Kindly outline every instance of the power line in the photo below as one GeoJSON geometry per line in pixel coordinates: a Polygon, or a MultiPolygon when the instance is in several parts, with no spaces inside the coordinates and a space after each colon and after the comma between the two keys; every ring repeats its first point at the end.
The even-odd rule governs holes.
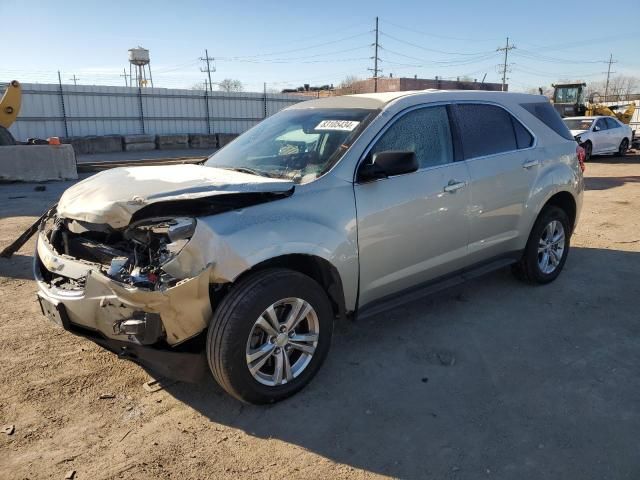
{"type": "Polygon", "coordinates": [[[477,52],[473,53],[453,52],[445,51],[424,47],[420,45],[410,42],[401,39],[381,31],[381,35],[389,38],[401,43],[421,49],[426,51],[449,55],[474,56],[488,53],[490,52],[477,52]]]}
{"type": "Polygon", "coordinates": [[[378,54],[380,46],[379,41],[379,19],[380,18],[376,17],[375,22],[375,43],[373,44],[374,48],[374,57],[371,58],[374,60],[374,65],[373,69],[367,69],[373,71],[374,85],[374,92],[378,92],[378,76],[381,72],[378,66],[379,60],[379,56],[378,54]]]}
{"type": "MultiPolygon", "coordinates": [[[[212,92],[212,86],[211,73],[212,69],[211,64],[215,59],[211,57],[209,57],[207,48],[206,50],[205,48],[205,57],[200,57],[200,60],[206,62],[206,69],[201,68],[200,71],[202,72],[206,72],[208,76],[209,87],[209,91],[212,92]]],[[[215,73],[215,66],[213,66],[213,70],[215,73]]]]}
{"type": "Polygon", "coordinates": [[[483,61],[494,57],[496,52],[490,52],[484,55],[480,55],[476,57],[463,59],[446,61],[438,60],[428,60],[421,58],[405,54],[391,50],[385,47],[381,47],[383,51],[402,57],[407,58],[418,61],[428,64],[442,66],[451,66],[466,65],[483,61]]]}
{"type": "Polygon", "coordinates": [[[127,88],[129,85],[128,78],[130,75],[126,73],[126,68],[123,68],[123,74],[118,76],[123,77],[124,77],[125,85],[127,88]]]}
{"type": "Polygon", "coordinates": [[[423,35],[431,37],[444,39],[461,41],[466,42],[494,42],[498,40],[497,38],[490,39],[470,38],[464,38],[448,36],[425,32],[394,23],[385,19],[385,24],[388,24],[404,30],[409,31],[423,35]]]}
{"type": "Polygon", "coordinates": [[[551,63],[574,64],[591,64],[606,63],[606,61],[600,60],[583,60],[567,59],[559,58],[548,56],[540,55],[530,51],[519,49],[516,55],[527,59],[551,63]]]}
{"type": "Polygon", "coordinates": [[[334,40],[313,45],[304,47],[281,51],[268,53],[262,53],[253,55],[243,56],[238,56],[230,57],[229,59],[237,60],[242,59],[251,59],[261,57],[278,55],[295,52],[307,50],[324,46],[338,43],[365,35],[368,35],[372,32],[368,31],[364,32],[334,40]]]}
{"type": "Polygon", "coordinates": [[[604,96],[606,101],[608,94],[609,84],[610,78],[610,74],[616,72],[611,72],[611,67],[613,63],[617,63],[617,62],[613,60],[612,54],[610,54],[610,57],[608,63],[607,80],[606,78],[605,94],[604,96]]]}
{"type": "Polygon", "coordinates": [[[507,77],[506,76],[508,68],[508,52],[511,50],[517,48],[513,45],[509,46],[509,37],[507,37],[506,42],[506,46],[498,48],[496,51],[504,51],[504,62],[502,70],[502,82],[501,91],[505,91],[506,81],[507,77]]]}

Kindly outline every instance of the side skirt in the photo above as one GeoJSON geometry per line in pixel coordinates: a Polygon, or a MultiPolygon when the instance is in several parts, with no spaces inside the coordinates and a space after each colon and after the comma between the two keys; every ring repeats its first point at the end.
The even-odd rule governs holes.
{"type": "Polygon", "coordinates": [[[431,295],[441,291],[455,286],[467,281],[487,274],[515,263],[521,258],[522,252],[513,252],[452,273],[417,286],[379,299],[358,308],[355,318],[360,319],[376,315],[391,309],[431,295]]]}

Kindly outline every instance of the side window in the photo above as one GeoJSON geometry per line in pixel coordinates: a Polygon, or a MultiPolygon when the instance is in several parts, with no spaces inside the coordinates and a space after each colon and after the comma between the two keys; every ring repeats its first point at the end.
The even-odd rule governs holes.
{"type": "Polygon", "coordinates": [[[512,116],[512,120],[514,131],[516,136],[517,148],[520,149],[531,147],[533,144],[533,137],[525,127],[516,119],[512,116]]]}
{"type": "Polygon", "coordinates": [[[371,154],[386,151],[414,151],[420,168],[442,165],[453,161],[453,152],[450,128],[446,107],[442,106],[427,107],[414,110],[402,116],[391,125],[372,148],[371,154]]]}
{"type": "Polygon", "coordinates": [[[606,124],[605,119],[601,118],[596,123],[594,127],[594,132],[596,129],[600,131],[607,130],[607,128],[608,128],[606,124]]]}
{"type": "Polygon", "coordinates": [[[524,109],[546,125],[549,128],[565,139],[574,141],[574,139],[569,130],[554,107],[547,100],[542,102],[526,103],[520,104],[524,109]]]}
{"type": "Polygon", "coordinates": [[[620,126],[618,122],[612,118],[606,118],[604,119],[607,125],[608,129],[619,128],[620,126]]]}
{"type": "Polygon", "coordinates": [[[462,140],[463,149],[465,158],[472,158],[515,150],[518,148],[511,116],[507,111],[494,105],[476,104],[460,104],[455,107],[462,140]]]}

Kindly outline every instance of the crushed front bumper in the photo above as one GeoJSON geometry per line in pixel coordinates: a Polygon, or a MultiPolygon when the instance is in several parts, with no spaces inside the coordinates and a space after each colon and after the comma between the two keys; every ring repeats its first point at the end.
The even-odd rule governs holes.
{"type": "Polygon", "coordinates": [[[199,338],[206,329],[212,314],[209,292],[209,269],[205,269],[198,276],[180,281],[174,286],[161,291],[146,290],[122,284],[111,279],[102,273],[97,266],[58,254],[43,236],[39,235],[34,260],[34,275],[38,285],[38,295],[43,314],[70,332],[89,338],[96,343],[126,359],[132,360],[162,375],[179,380],[198,381],[208,369],[199,338]],[[60,288],[46,279],[52,276],[83,280],[82,288],[60,288]],[[135,323],[139,329],[135,332],[121,328],[124,322],[135,323]]]}

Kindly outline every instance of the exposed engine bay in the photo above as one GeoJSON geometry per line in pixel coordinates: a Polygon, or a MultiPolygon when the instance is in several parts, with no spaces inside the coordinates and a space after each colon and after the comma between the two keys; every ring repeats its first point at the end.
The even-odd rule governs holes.
{"type": "MultiPolygon", "coordinates": [[[[180,253],[195,231],[196,219],[187,217],[156,219],[147,219],[133,224],[124,229],[114,229],[105,225],[92,225],[74,220],[62,219],[52,215],[43,221],[41,228],[45,237],[57,252],[76,259],[99,265],[100,271],[113,280],[139,288],[155,291],[172,287],[180,280],[163,271],[162,266],[180,253]]],[[[82,288],[82,279],[66,282],[59,279],[52,279],[52,283],[60,288],[82,288]]]]}

